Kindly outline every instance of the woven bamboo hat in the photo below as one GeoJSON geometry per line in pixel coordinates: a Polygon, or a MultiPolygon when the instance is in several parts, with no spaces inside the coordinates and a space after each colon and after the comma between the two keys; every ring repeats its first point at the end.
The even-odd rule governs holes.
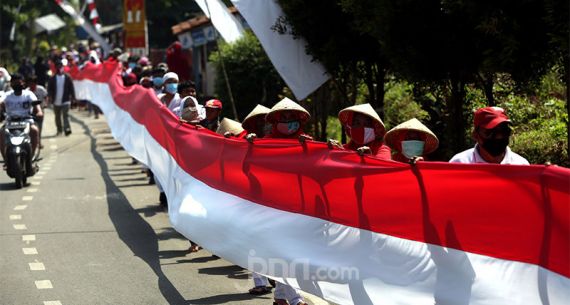
{"type": "Polygon", "coordinates": [[[439,144],[439,141],[436,135],[428,128],[418,120],[415,118],[411,119],[398,125],[387,132],[384,139],[387,145],[396,150],[400,150],[402,148],[396,143],[403,141],[408,131],[415,131],[421,133],[425,135],[425,139],[424,154],[428,154],[436,150],[439,144]]]}
{"type": "Polygon", "coordinates": [[[265,116],[272,110],[262,105],[258,104],[246,117],[241,124],[243,128],[248,129],[245,127],[252,122],[254,118],[261,115],[265,116]]]}
{"type": "Polygon", "coordinates": [[[377,136],[383,136],[385,133],[385,128],[384,124],[377,113],[369,103],[364,104],[356,105],[348,107],[340,111],[338,115],[340,123],[345,126],[351,125],[354,113],[359,113],[365,115],[373,119],[374,124],[374,128],[377,136]]]}
{"type": "Polygon", "coordinates": [[[218,129],[217,128],[216,133],[223,135],[227,132],[229,132],[234,136],[241,134],[244,130],[239,122],[236,121],[231,119],[225,118],[220,122],[218,129]]]}
{"type": "Polygon", "coordinates": [[[300,120],[305,123],[310,117],[310,113],[301,106],[288,98],[285,98],[280,101],[271,108],[269,113],[267,113],[266,118],[267,123],[273,123],[277,121],[278,116],[280,112],[287,111],[296,111],[300,113],[300,120]]]}

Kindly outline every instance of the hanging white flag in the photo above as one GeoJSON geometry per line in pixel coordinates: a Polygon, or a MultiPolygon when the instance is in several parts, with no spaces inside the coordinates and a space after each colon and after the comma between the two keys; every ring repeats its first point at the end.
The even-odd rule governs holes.
{"type": "Polygon", "coordinates": [[[284,16],[282,9],[275,0],[231,0],[246,20],[260,41],[265,51],[278,72],[289,87],[298,100],[304,99],[329,79],[325,69],[320,63],[313,61],[311,57],[305,52],[306,42],[304,39],[296,39],[289,33],[282,34],[278,33],[272,29],[278,20],[284,16]]]}
{"type": "Polygon", "coordinates": [[[85,21],[85,20],[76,10],[76,9],[65,0],[55,0],[56,3],[67,13],[73,18],[75,22],[85,30],[94,40],[98,42],[103,50],[104,54],[109,54],[111,50],[110,46],[107,42],[102,36],[98,34],[94,27],[89,23],[85,21]]]}
{"type": "Polygon", "coordinates": [[[225,41],[229,43],[233,42],[241,38],[244,30],[240,23],[229,11],[226,5],[219,0],[196,0],[196,2],[200,7],[206,16],[209,18],[216,29],[225,41]]]}

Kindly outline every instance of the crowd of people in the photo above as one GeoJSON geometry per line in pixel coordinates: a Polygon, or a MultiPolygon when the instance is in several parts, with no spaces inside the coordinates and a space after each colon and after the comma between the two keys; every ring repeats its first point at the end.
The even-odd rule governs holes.
{"type": "MultiPolygon", "coordinates": [[[[263,138],[284,139],[297,139],[301,144],[313,138],[307,134],[304,127],[311,117],[310,113],[299,104],[288,98],[281,99],[270,108],[258,104],[241,123],[222,116],[223,102],[215,98],[205,98],[199,101],[194,83],[189,79],[190,73],[177,65],[175,60],[180,59],[179,48],[175,43],[171,50],[174,57],[168,58],[167,63],[152,63],[148,58],[131,55],[115,48],[106,60],[113,60],[121,63],[124,86],[141,86],[153,91],[161,102],[184,123],[195,125],[227,137],[242,138],[251,143],[263,138]]],[[[0,107],[9,117],[27,115],[35,119],[33,148],[41,147],[42,107],[53,106],[57,134],[72,134],[67,113],[72,105],[77,104],[73,83],[68,74],[74,66],[80,67],[87,62],[97,64],[101,62],[101,51],[97,44],[89,46],[81,45],[67,49],[52,48],[46,63],[42,57],[38,57],[35,65],[24,59],[20,68],[13,76],[5,68],[0,68],[0,107]],[[41,100],[41,107],[33,107],[29,101],[41,100]]],[[[330,149],[352,151],[362,156],[373,156],[380,159],[415,164],[429,159],[429,154],[436,150],[439,144],[438,137],[426,126],[414,118],[402,123],[387,131],[381,118],[370,104],[361,104],[342,109],[337,116],[350,141],[344,145],[332,139],[327,142],[330,149]]],[[[455,155],[449,162],[471,163],[529,164],[527,160],[510,150],[508,146],[512,130],[512,124],[504,110],[498,107],[483,107],[474,113],[474,127],[472,135],[476,143],[474,147],[455,155]]],[[[298,291],[290,286],[270,281],[262,275],[253,274],[254,287],[248,292],[255,295],[271,293],[274,287],[275,304],[280,305],[286,304],[297,305],[305,303],[298,291]]],[[[147,169],[151,183],[156,183],[159,190],[159,202],[167,207],[167,198],[159,182],[154,180],[151,172],[147,169]]],[[[86,100],[86,107],[97,117],[101,111],[86,100]]],[[[0,131],[0,148],[4,157],[4,133],[0,131]]],[[[191,241],[190,252],[200,251],[200,246],[191,241]]]]}

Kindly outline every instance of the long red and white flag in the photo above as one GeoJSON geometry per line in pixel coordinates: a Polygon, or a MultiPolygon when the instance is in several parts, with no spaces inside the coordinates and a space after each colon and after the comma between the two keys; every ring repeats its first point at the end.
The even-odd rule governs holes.
{"type": "Polygon", "coordinates": [[[87,65],[82,71],[73,73],[77,83],[90,91],[93,100],[104,112],[114,136],[131,155],[149,166],[167,193],[171,224],[183,235],[229,261],[339,304],[522,304],[567,304],[570,296],[570,169],[554,166],[477,165],[421,162],[414,166],[367,157],[360,157],[356,153],[329,149],[326,144],[310,141],[303,145],[291,140],[260,139],[251,144],[242,139],[228,139],[203,129],[183,124],[155,98],[154,92],[137,85],[126,89],[122,84],[117,63],[106,62],[100,65],[87,65]]]}

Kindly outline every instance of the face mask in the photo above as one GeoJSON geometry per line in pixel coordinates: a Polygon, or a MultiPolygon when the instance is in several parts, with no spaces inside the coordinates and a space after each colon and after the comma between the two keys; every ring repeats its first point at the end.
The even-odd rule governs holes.
{"type": "Polygon", "coordinates": [[[131,70],[135,68],[136,67],[136,63],[130,62],[128,64],[129,69],[131,69],[131,70]]]}
{"type": "Polygon", "coordinates": [[[408,141],[402,141],[401,146],[402,144],[402,154],[408,158],[412,158],[416,156],[422,156],[424,149],[425,142],[423,141],[414,140],[410,140],[408,141]]]}
{"type": "Polygon", "coordinates": [[[509,143],[509,138],[504,138],[500,139],[488,139],[483,141],[482,147],[491,155],[495,157],[496,157],[504,153],[509,143]]]}
{"type": "Polygon", "coordinates": [[[0,79],[0,90],[2,90],[3,86],[4,88],[5,80],[3,79],[4,78],[0,79]]]}
{"type": "Polygon", "coordinates": [[[277,124],[277,129],[281,134],[286,135],[291,135],[295,133],[299,130],[300,126],[300,125],[299,121],[293,121],[289,122],[281,122],[277,124]]]}
{"type": "Polygon", "coordinates": [[[370,143],[371,142],[375,139],[375,133],[373,128],[365,127],[360,127],[354,128],[348,127],[347,129],[347,133],[350,138],[357,144],[361,145],[370,143]]]}
{"type": "Polygon", "coordinates": [[[11,88],[16,92],[21,92],[23,90],[23,86],[20,84],[16,84],[11,88]]]}
{"type": "Polygon", "coordinates": [[[165,91],[168,93],[173,94],[177,93],[178,84],[176,83],[169,83],[165,85],[165,91]]]}
{"type": "Polygon", "coordinates": [[[164,82],[163,81],[162,77],[157,77],[152,79],[153,83],[153,84],[155,87],[159,87],[163,85],[164,82]]]}

